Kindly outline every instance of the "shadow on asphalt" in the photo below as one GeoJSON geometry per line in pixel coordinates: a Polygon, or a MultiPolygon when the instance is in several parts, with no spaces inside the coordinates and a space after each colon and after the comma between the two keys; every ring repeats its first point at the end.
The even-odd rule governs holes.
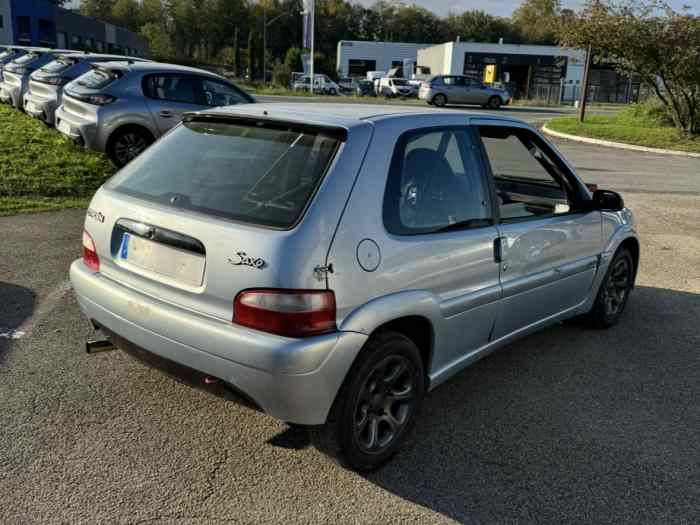
{"type": "Polygon", "coordinates": [[[402,455],[366,479],[396,495],[461,522],[478,523],[548,522],[625,523],[698,522],[697,488],[700,428],[699,294],[639,286],[633,293],[625,316],[618,327],[601,331],[579,326],[559,325],[516,342],[473,365],[426,397],[416,429],[402,455]]]}
{"type": "Polygon", "coordinates": [[[32,315],[36,301],[36,295],[32,290],[16,285],[4,282],[0,282],[0,366],[4,361],[8,350],[11,345],[13,340],[22,336],[18,329],[26,319],[32,315]]]}

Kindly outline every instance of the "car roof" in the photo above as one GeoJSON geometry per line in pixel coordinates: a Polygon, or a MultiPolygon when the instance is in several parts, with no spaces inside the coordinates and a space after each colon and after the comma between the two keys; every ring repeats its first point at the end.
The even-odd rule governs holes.
{"type": "Polygon", "coordinates": [[[95,59],[103,59],[117,62],[118,61],[128,61],[130,60],[139,62],[148,60],[142,58],[110,54],[90,53],[78,52],[74,51],[60,54],[59,57],[74,58],[78,58],[86,60],[95,59]]]}
{"type": "Polygon", "coordinates": [[[221,78],[225,78],[207,70],[174,64],[146,61],[128,62],[129,59],[125,57],[124,61],[112,61],[99,63],[99,68],[110,69],[116,69],[124,71],[161,72],[189,73],[196,74],[203,74],[221,78]]]}
{"type": "Polygon", "coordinates": [[[221,115],[258,117],[303,123],[311,123],[316,125],[349,128],[360,125],[368,121],[374,121],[392,119],[410,119],[419,116],[444,116],[454,124],[454,117],[485,118],[507,122],[523,123],[518,119],[475,112],[455,110],[448,110],[418,106],[408,106],[373,104],[341,103],[255,103],[220,107],[201,112],[207,114],[217,114],[221,115]]]}

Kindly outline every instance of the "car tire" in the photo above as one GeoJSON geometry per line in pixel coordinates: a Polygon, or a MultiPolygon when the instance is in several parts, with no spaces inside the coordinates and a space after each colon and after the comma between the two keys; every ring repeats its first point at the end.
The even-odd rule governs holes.
{"type": "Polygon", "coordinates": [[[616,253],[611,261],[605,276],[601,284],[593,306],[589,313],[585,316],[585,320],[594,328],[603,329],[609,328],[617,324],[620,320],[626,307],[630,293],[634,286],[635,264],[631,254],[626,248],[620,248],[616,253]]]}
{"type": "Polygon", "coordinates": [[[149,146],[154,142],[154,138],[150,132],[144,128],[137,126],[127,126],[116,131],[109,139],[106,151],[107,155],[114,164],[119,168],[124,166],[139,155],[149,146]]]}
{"type": "Polygon", "coordinates": [[[498,96],[493,96],[489,99],[488,103],[488,107],[491,109],[495,109],[496,110],[501,108],[502,102],[501,98],[498,96]]]}
{"type": "Polygon", "coordinates": [[[447,97],[443,94],[439,93],[434,96],[432,100],[432,104],[438,107],[442,107],[446,106],[447,102],[447,97]]]}
{"type": "Polygon", "coordinates": [[[385,331],[374,335],[368,340],[347,375],[338,393],[324,425],[309,428],[311,442],[320,451],[344,467],[361,472],[372,471],[389,461],[398,451],[413,427],[425,390],[425,378],[422,361],[419,350],[411,340],[397,332],[385,331]]]}

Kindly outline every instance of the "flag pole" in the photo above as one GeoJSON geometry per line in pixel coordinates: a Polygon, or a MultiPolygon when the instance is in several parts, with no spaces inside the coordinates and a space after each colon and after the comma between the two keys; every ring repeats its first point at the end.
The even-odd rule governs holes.
{"type": "Polygon", "coordinates": [[[315,32],[315,0],[309,0],[310,13],[309,17],[310,21],[310,85],[311,94],[313,97],[314,91],[315,78],[314,71],[314,64],[315,32]]]}

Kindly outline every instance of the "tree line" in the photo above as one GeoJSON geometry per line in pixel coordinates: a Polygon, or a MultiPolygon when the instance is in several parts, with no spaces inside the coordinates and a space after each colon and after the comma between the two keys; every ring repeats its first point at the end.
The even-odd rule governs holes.
{"type": "MultiPolygon", "coordinates": [[[[302,39],[302,1],[295,0],[83,0],[80,10],[83,14],[124,27],[141,34],[149,40],[152,57],[159,59],[230,65],[238,75],[261,76],[263,61],[262,42],[263,28],[267,25],[267,65],[286,62],[290,69],[297,70],[301,67],[298,49],[302,39]]],[[[470,10],[441,17],[422,7],[402,4],[396,0],[381,0],[369,8],[343,0],[316,0],[316,56],[317,70],[331,75],[335,73],[336,48],[339,40],[357,40],[438,43],[460,39],[464,41],[497,42],[502,38],[508,43],[556,44],[556,28],[561,18],[572,15],[571,11],[562,8],[559,0],[525,0],[510,18],[498,17],[481,10],[470,10]]]]}

